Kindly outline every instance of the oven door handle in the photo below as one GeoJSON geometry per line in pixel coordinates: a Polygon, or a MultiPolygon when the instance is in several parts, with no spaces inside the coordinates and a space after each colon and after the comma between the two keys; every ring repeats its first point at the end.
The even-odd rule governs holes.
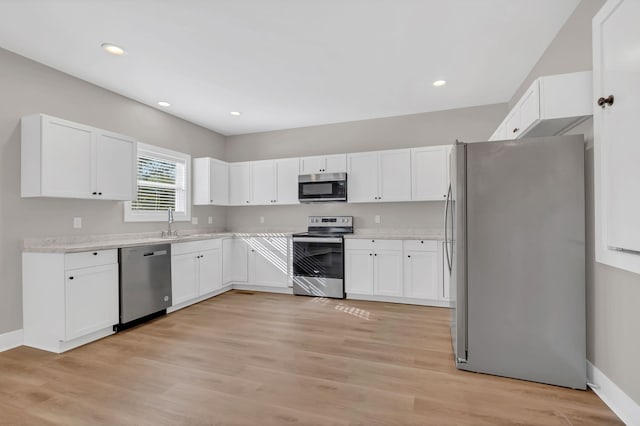
{"type": "Polygon", "coordinates": [[[332,237],[293,237],[293,242],[312,243],[337,243],[339,244],[343,242],[342,238],[332,237]]]}

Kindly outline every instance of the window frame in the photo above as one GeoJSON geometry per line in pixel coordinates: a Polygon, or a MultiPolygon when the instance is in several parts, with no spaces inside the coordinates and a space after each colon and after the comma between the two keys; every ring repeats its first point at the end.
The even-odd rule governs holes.
{"type": "MultiPolygon", "coordinates": [[[[138,142],[137,146],[136,159],[136,198],[138,193],[138,177],[137,173],[138,159],[141,152],[147,155],[158,157],[171,161],[184,162],[185,166],[185,212],[174,211],[174,221],[191,221],[191,156],[188,154],[138,142]]],[[[123,206],[124,212],[124,222],[166,222],[168,219],[166,211],[142,211],[132,210],[132,201],[126,201],[123,206]]]]}

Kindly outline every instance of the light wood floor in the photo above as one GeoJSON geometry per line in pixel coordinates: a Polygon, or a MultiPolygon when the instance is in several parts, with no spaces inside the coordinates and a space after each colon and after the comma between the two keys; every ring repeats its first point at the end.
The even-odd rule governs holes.
{"type": "Polygon", "coordinates": [[[508,424],[565,425],[622,424],[592,392],[572,390],[456,370],[453,365],[446,309],[368,302],[333,300],[233,291],[133,329],[60,355],[56,355],[24,347],[0,353],[0,424],[67,425],[293,425],[504,425],[508,424]]]}

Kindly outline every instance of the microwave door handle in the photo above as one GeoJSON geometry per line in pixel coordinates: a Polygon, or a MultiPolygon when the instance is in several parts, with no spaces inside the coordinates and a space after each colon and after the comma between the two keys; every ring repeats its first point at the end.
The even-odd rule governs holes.
{"type": "Polygon", "coordinates": [[[450,274],[452,271],[452,265],[450,256],[449,251],[448,226],[448,219],[449,213],[448,215],[450,201],[451,191],[451,183],[448,189],[445,207],[445,218],[444,223],[445,231],[444,240],[446,257],[449,270],[450,274]]]}

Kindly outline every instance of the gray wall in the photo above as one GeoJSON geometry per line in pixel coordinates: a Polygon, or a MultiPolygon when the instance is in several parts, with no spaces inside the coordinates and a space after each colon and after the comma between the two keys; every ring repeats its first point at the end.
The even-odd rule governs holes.
{"type": "MultiPolygon", "coordinates": [[[[637,305],[640,300],[640,275],[595,262],[594,245],[595,239],[594,182],[593,120],[589,120],[571,131],[572,134],[584,134],[587,148],[585,158],[586,190],[587,284],[587,357],[592,363],[612,380],[636,402],[640,404],[640,368],[634,354],[640,353],[640,322],[637,318],[637,305]]],[[[583,0],[540,59],[514,97],[512,104],[516,101],[533,79],[539,76],[592,69],[592,47],[591,28],[592,18],[604,4],[606,0],[583,0]]]]}
{"type": "Polygon", "coordinates": [[[582,0],[538,61],[509,102],[509,109],[513,106],[533,81],[540,76],[590,70],[592,69],[591,32],[591,23],[593,17],[606,1],[604,0],[582,0]]]}
{"type": "MultiPolygon", "coordinates": [[[[490,136],[506,114],[506,103],[485,106],[359,121],[226,137],[226,161],[237,161],[343,153],[450,144],[459,139],[464,141],[485,140],[490,136]]],[[[228,212],[227,225],[231,230],[255,229],[305,229],[307,216],[317,214],[341,214],[354,216],[354,226],[361,228],[415,228],[442,229],[444,203],[439,201],[415,203],[341,204],[255,207],[231,207],[228,212]],[[374,223],[374,215],[381,215],[380,225],[374,223]],[[261,216],[266,220],[263,225],[258,222],[261,216]]]]}
{"type": "MultiPolygon", "coordinates": [[[[164,223],[124,223],[122,202],[61,199],[20,199],[20,116],[39,112],[132,136],[143,142],[199,156],[224,157],[224,137],[218,134],[65,74],[4,50],[0,49],[0,276],[0,333],[22,328],[21,271],[20,249],[22,239],[29,237],[150,231],[164,229],[164,223]],[[83,218],[83,229],[72,229],[72,219],[75,215],[83,218]]],[[[199,223],[206,223],[207,216],[215,216],[214,224],[225,227],[225,208],[193,207],[192,214],[199,217],[199,223]]],[[[178,228],[193,227],[186,223],[179,223],[178,228]]]]}

